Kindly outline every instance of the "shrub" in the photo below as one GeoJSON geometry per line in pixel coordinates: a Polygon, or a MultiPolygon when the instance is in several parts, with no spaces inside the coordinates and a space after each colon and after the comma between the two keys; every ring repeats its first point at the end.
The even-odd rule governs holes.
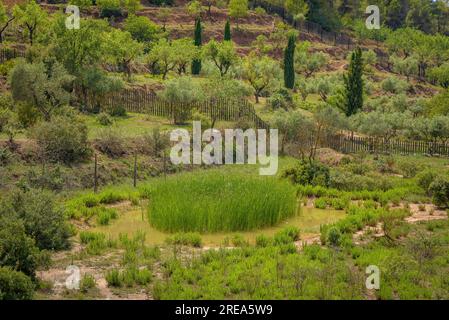
{"type": "Polygon", "coordinates": [[[231,241],[233,245],[233,246],[238,247],[245,247],[249,245],[248,241],[240,234],[237,234],[232,237],[231,241]]]}
{"type": "Polygon", "coordinates": [[[271,243],[271,239],[268,237],[262,234],[256,237],[256,246],[259,247],[266,247],[270,245],[271,243]]]}
{"type": "Polygon", "coordinates": [[[97,116],[97,120],[100,124],[104,126],[108,126],[112,125],[113,121],[110,116],[106,113],[102,112],[97,116]]]}
{"type": "Polygon", "coordinates": [[[286,244],[299,240],[300,236],[300,231],[298,228],[294,227],[287,227],[282,230],[278,232],[274,235],[274,241],[276,245],[286,244]]]}
{"type": "Polygon", "coordinates": [[[112,269],[106,273],[105,278],[108,284],[108,286],[115,287],[120,287],[123,285],[123,281],[121,276],[119,270],[115,269],[112,269]]]}
{"type": "Polygon", "coordinates": [[[80,234],[80,239],[81,243],[86,245],[86,253],[93,255],[98,255],[102,253],[106,248],[116,247],[116,243],[110,239],[106,239],[105,235],[101,233],[82,231],[80,234]]]}
{"type": "Polygon", "coordinates": [[[6,267],[0,267],[0,300],[29,300],[33,298],[34,285],[30,278],[21,272],[15,271],[10,268],[6,267]]]}
{"type": "Polygon", "coordinates": [[[4,213],[0,214],[0,267],[9,266],[18,271],[20,271],[29,276],[34,277],[37,264],[37,257],[39,252],[34,243],[34,240],[25,233],[25,228],[22,221],[4,213]]]}
{"type": "Polygon", "coordinates": [[[125,117],[127,114],[126,108],[121,105],[113,105],[108,111],[109,115],[113,117],[125,117]]]}
{"type": "Polygon", "coordinates": [[[284,88],[281,88],[274,92],[268,100],[268,105],[274,110],[282,108],[283,109],[288,109],[291,105],[292,107],[293,99],[291,95],[291,94],[288,90],[284,88]]]}
{"type": "Polygon", "coordinates": [[[0,148],[0,165],[5,166],[12,160],[13,156],[13,155],[7,148],[1,147],[0,148]]]}
{"type": "Polygon", "coordinates": [[[111,129],[107,128],[100,131],[99,136],[95,142],[95,147],[101,152],[107,155],[112,158],[117,158],[122,156],[126,153],[126,149],[125,140],[121,137],[121,133],[111,129]]]}
{"type": "Polygon", "coordinates": [[[99,195],[99,203],[104,204],[113,204],[127,199],[127,195],[119,191],[107,190],[106,190],[99,195]]]}
{"type": "Polygon", "coordinates": [[[201,237],[199,233],[176,233],[176,234],[172,236],[167,238],[166,241],[168,244],[181,245],[189,245],[195,247],[201,247],[202,245],[202,241],[201,237]]]}
{"type": "Polygon", "coordinates": [[[170,142],[168,134],[161,132],[159,127],[154,127],[151,133],[147,133],[142,137],[141,146],[143,152],[150,155],[154,157],[161,157],[161,152],[165,150],[169,146],[170,142]]]}
{"type": "Polygon", "coordinates": [[[342,210],[348,205],[349,201],[348,199],[344,198],[335,198],[331,200],[331,205],[334,209],[338,210],[342,210]]]}
{"type": "Polygon", "coordinates": [[[261,7],[256,7],[254,10],[254,12],[258,15],[265,15],[266,13],[265,9],[261,7]]]}
{"type": "Polygon", "coordinates": [[[291,168],[287,169],[282,173],[282,177],[288,178],[294,183],[304,185],[309,185],[329,187],[330,181],[330,172],[328,167],[318,162],[314,161],[309,161],[303,160],[299,161],[297,165],[291,168]]]}
{"type": "Polygon", "coordinates": [[[100,9],[100,18],[101,18],[121,17],[123,15],[122,10],[120,6],[120,0],[96,0],[96,4],[100,9]]]}
{"type": "Polygon", "coordinates": [[[240,118],[235,122],[234,127],[236,129],[240,129],[244,131],[246,131],[246,130],[254,127],[254,126],[253,122],[248,119],[248,118],[244,116],[240,118]]]}
{"type": "Polygon", "coordinates": [[[0,132],[3,132],[3,128],[5,128],[12,116],[12,111],[11,111],[8,109],[0,108],[0,132]]]}
{"type": "Polygon", "coordinates": [[[409,85],[407,82],[402,80],[395,77],[388,77],[388,78],[383,81],[382,81],[381,85],[383,90],[394,94],[399,94],[403,92],[408,89],[409,85]]]}
{"type": "Polygon", "coordinates": [[[430,192],[429,188],[434,179],[437,177],[437,172],[431,169],[428,169],[421,172],[417,175],[417,182],[420,187],[430,196],[430,192]]]}
{"type": "Polygon", "coordinates": [[[40,115],[38,109],[30,104],[18,102],[16,106],[17,118],[18,122],[22,127],[27,128],[28,128],[36,124],[36,123],[40,117],[40,115]]]}
{"type": "Polygon", "coordinates": [[[91,275],[87,274],[85,274],[81,280],[80,283],[80,291],[84,293],[86,293],[90,290],[96,287],[96,282],[95,278],[91,275]]]}
{"type": "Polygon", "coordinates": [[[151,271],[147,269],[139,269],[133,266],[132,266],[120,272],[118,269],[113,269],[107,272],[105,277],[108,284],[108,286],[116,287],[120,287],[124,286],[131,287],[135,285],[144,285],[148,284],[151,280],[152,276],[151,271]]]}
{"type": "Polygon", "coordinates": [[[327,232],[327,239],[326,243],[328,243],[333,246],[339,246],[340,244],[341,239],[342,235],[340,231],[337,227],[331,227],[327,232]]]}
{"type": "Polygon", "coordinates": [[[35,139],[42,150],[46,158],[52,161],[63,162],[67,164],[84,160],[90,156],[91,150],[88,144],[87,127],[84,123],[76,119],[69,119],[65,117],[58,116],[52,118],[52,120],[48,122],[41,122],[34,127],[31,132],[31,136],[35,139]]]}
{"type": "Polygon", "coordinates": [[[327,207],[327,200],[324,198],[317,198],[316,200],[315,198],[314,204],[315,208],[320,209],[326,209],[327,207]]]}
{"type": "Polygon", "coordinates": [[[26,233],[34,238],[38,248],[43,249],[55,250],[66,249],[70,246],[69,239],[71,233],[68,225],[65,220],[64,211],[56,205],[52,193],[34,190],[26,192],[15,192],[8,200],[16,216],[23,221],[26,233]]]}
{"type": "Polygon", "coordinates": [[[208,116],[202,113],[196,109],[194,109],[192,113],[192,120],[195,121],[200,121],[201,125],[201,127],[206,129],[211,128],[212,122],[211,118],[208,116]]]}
{"type": "Polygon", "coordinates": [[[399,169],[405,178],[412,178],[416,175],[419,170],[419,165],[415,162],[410,159],[405,159],[407,160],[401,161],[398,164],[399,169]]]}
{"type": "Polygon", "coordinates": [[[432,195],[433,203],[438,206],[441,207],[449,207],[449,177],[439,176],[430,184],[429,190],[432,195]]]}
{"type": "Polygon", "coordinates": [[[115,209],[109,208],[102,208],[102,210],[98,213],[97,218],[97,223],[100,225],[108,225],[110,221],[110,220],[118,218],[117,217],[117,212],[115,209]]]}
{"type": "Polygon", "coordinates": [[[80,240],[82,244],[88,244],[95,241],[104,241],[105,239],[105,235],[101,233],[92,232],[88,231],[81,231],[79,235],[80,236],[80,240]]]}

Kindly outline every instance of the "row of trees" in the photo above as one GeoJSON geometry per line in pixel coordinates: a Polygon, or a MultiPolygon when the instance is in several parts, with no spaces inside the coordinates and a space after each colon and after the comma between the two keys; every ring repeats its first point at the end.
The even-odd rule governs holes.
{"type": "Polygon", "coordinates": [[[415,28],[427,33],[434,33],[449,34],[449,6],[447,0],[342,0],[333,1],[325,0],[263,0],[262,2],[285,8],[288,13],[293,16],[295,20],[300,20],[305,18],[321,25],[325,30],[332,31],[337,31],[341,28],[347,26],[352,26],[361,24],[365,19],[365,10],[370,5],[377,5],[380,10],[381,23],[383,28],[387,27],[394,30],[399,28],[408,27],[415,28]]]}
{"type": "Polygon", "coordinates": [[[316,151],[320,144],[328,135],[343,131],[347,131],[358,132],[387,142],[392,139],[400,137],[436,143],[447,143],[449,140],[449,116],[419,117],[415,117],[409,112],[402,112],[386,113],[378,111],[370,112],[360,112],[354,115],[347,117],[337,109],[328,105],[322,104],[316,111],[313,116],[309,116],[300,110],[288,112],[281,110],[275,113],[271,123],[273,127],[279,128],[281,135],[281,150],[284,151],[284,147],[288,144],[295,144],[299,149],[300,155],[304,158],[314,158],[316,151]]]}
{"type": "Polygon", "coordinates": [[[389,51],[392,55],[390,59],[396,71],[407,76],[416,75],[423,77],[427,76],[441,85],[445,87],[448,81],[448,76],[446,72],[449,67],[449,37],[442,35],[428,35],[418,30],[410,28],[403,28],[392,32],[388,37],[385,43],[389,51]]]}

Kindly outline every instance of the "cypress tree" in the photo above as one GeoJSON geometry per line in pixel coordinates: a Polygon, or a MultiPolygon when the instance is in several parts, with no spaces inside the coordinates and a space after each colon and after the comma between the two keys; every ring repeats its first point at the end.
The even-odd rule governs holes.
{"type": "Polygon", "coordinates": [[[286,88],[293,89],[294,87],[295,80],[294,61],[295,43],[296,39],[295,35],[290,35],[288,39],[288,44],[284,52],[284,84],[286,88]]]}
{"type": "Polygon", "coordinates": [[[364,85],[362,75],[363,77],[363,64],[362,51],[359,46],[351,55],[351,59],[347,75],[346,74],[344,78],[345,86],[345,107],[346,115],[350,116],[354,114],[363,107],[363,89],[364,85]]]}
{"type": "Polygon", "coordinates": [[[224,40],[226,41],[230,41],[231,39],[231,33],[230,22],[228,18],[225,25],[224,36],[224,40]]]}
{"type": "MultiPolygon", "coordinates": [[[[202,28],[200,18],[198,18],[195,23],[194,42],[195,46],[200,47],[202,44],[202,28]]],[[[192,62],[191,70],[192,74],[197,75],[200,73],[201,69],[201,60],[199,59],[194,59],[192,62]]]]}

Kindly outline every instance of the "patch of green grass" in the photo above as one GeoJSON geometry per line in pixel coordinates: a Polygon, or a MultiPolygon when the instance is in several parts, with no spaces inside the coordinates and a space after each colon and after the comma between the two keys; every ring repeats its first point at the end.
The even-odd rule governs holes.
{"type": "Polygon", "coordinates": [[[166,180],[158,179],[144,190],[150,200],[148,217],[151,224],[158,229],[171,232],[184,231],[210,232],[225,231],[243,231],[272,226],[287,218],[295,215],[297,210],[296,190],[290,183],[271,177],[264,177],[234,174],[221,174],[217,172],[204,171],[193,174],[186,174],[176,177],[170,177],[166,180]]]}
{"type": "Polygon", "coordinates": [[[166,241],[167,244],[182,245],[189,245],[195,247],[201,247],[202,245],[202,240],[200,235],[201,234],[188,232],[189,233],[177,233],[172,236],[167,238],[166,241]]]}

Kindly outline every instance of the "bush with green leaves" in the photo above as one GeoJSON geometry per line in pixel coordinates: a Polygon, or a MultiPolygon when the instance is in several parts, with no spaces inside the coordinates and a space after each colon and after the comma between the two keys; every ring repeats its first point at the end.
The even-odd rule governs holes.
{"type": "Polygon", "coordinates": [[[0,164],[1,166],[5,166],[9,163],[10,163],[13,158],[13,154],[9,149],[4,147],[0,147],[0,164]]]}
{"type": "Polygon", "coordinates": [[[442,176],[440,176],[436,177],[430,185],[429,190],[432,195],[433,203],[438,206],[441,207],[449,207],[449,177],[440,175],[442,176]]]}
{"type": "Polygon", "coordinates": [[[163,153],[168,147],[170,143],[169,137],[168,133],[161,131],[160,127],[154,127],[151,131],[144,134],[140,139],[139,145],[141,150],[144,154],[150,155],[154,157],[161,157],[163,153]]]}
{"type": "Polygon", "coordinates": [[[108,284],[108,286],[115,287],[121,287],[125,286],[128,287],[132,287],[136,285],[144,286],[148,284],[152,280],[152,275],[151,271],[145,268],[138,269],[134,266],[128,266],[125,270],[121,271],[117,269],[113,269],[107,272],[105,277],[108,284]]]}
{"type": "Polygon", "coordinates": [[[391,76],[382,81],[381,86],[384,91],[394,94],[399,94],[404,92],[408,89],[409,85],[407,82],[392,76],[391,76]]]}
{"type": "Polygon", "coordinates": [[[339,229],[335,227],[331,227],[327,232],[327,239],[326,243],[327,243],[333,246],[339,246],[340,244],[342,235],[339,229]]]}
{"type": "Polygon", "coordinates": [[[61,116],[55,116],[49,121],[42,121],[32,128],[30,134],[40,147],[44,157],[50,161],[61,162],[68,164],[85,160],[91,155],[91,150],[88,141],[88,130],[86,124],[77,118],[69,118],[61,116]]]}
{"type": "Polygon", "coordinates": [[[123,14],[121,6],[120,0],[96,0],[96,3],[100,10],[100,17],[102,18],[121,17],[123,14]]]}
{"type": "Polygon", "coordinates": [[[429,188],[432,183],[434,180],[438,175],[438,174],[435,170],[431,169],[427,169],[417,174],[417,184],[430,196],[430,192],[429,188]]]}
{"type": "Polygon", "coordinates": [[[12,116],[12,111],[8,109],[0,107],[0,133],[1,133],[8,123],[13,115],[12,116]]]}
{"type": "Polygon", "coordinates": [[[203,130],[207,128],[211,128],[212,124],[212,119],[207,115],[203,113],[202,113],[196,109],[193,109],[192,116],[192,121],[199,121],[201,124],[202,128],[204,128],[203,130]]]}
{"type": "Polygon", "coordinates": [[[113,120],[111,119],[110,115],[104,112],[98,114],[97,119],[98,123],[102,125],[103,126],[109,126],[113,124],[113,120]]]}
{"type": "Polygon", "coordinates": [[[268,103],[271,108],[275,110],[281,108],[286,110],[287,109],[292,106],[293,102],[293,98],[290,92],[285,88],[280,88],[274,92],[268,99],[268,103]]]}
{"type": "Polygon", "coordinates": [[[67,249],[70,245],[69,238],[72,234],[66,221],[63,209],[56,204],[53,195],[49,192],[34,190],[24,192],[20,191],[15,192],[0,203],[2,206],[0,212],[8,212],[14,215],[18,220],[22,221],[25,228],[26,233],[35,240],[36,246],[40,249],[56,250],[67,249]]]}
{"type": "Polygon", "coordinates": [[[33,297],[34,289],[35,287],[31,279],[22,272],[16,271],[9,267],[0,267],[0,300],[31,300],[33,297]]]}
{"type": "Polygon", "coordinates": [[[323,186],[328,187],[330,183],[330,171],[327,166],[316,161],[301,160],[293,167],[287,169],[282,173],[282,177],[287,178],[296,184],[307,185],[319,186],[323,186]]]}
{"type": "Polygon", "coordinates": [[[125,31],[129,31],[134,39],[140,42],[148,43],[157,40],[161,34],[161,28],[147,17],[143,16],[129,15],[125,21],[125,31]]]}
{"type": "Polygon", "coordinates": [[[405,178],[413,178],[419,171],[419,164],[414,161],[411,159],[406,159],[398,162],[398,168],[405,178]]]}
{"type": "Polygon", "coordinates": [[[201,247],[202,245],[202,241],[201,237],[199,233],[193,233],[190,232],[186,233],[177,233],[167,238],[166,241],[167,244],[176,245],[189,245],[195,247],[201,247]]]}
{"type": "Polygon", "coordinates": [[[101,210],[98,212],[97,217],[97,223],[100,225],[107,225],[109,224],[111,220],[115,219],[119,216],[118,215],[116,210],[112,208],[100,207],[101,210]]]}
{"type": "Polygon", "coordinates": [[[0,267],[7,266],[12,268],[34,278],[37,266],[37,262],[39,251],[35,244],[35,240],[26,234],[24,225],[21,220],[10,214],[2,213],[0,216],[0,267]]]}
{"type": "Polygon", "coordinates": [[[127,149],[124,138],[122,137],[122,133],[114,129],[106,128],[99,131],[98,137],[95,141],[95,145],[96,149],[112,158],[118,158],[126,154],[127,149]]]}
{"type": "Polygon", "coordinates": [[[80,291],[84,293],[86,293],[95,288],[96,286],[96,282],[95,278],[91,275],[90,274],[86,274],[81,278],[80,282],[79,287],[80,285],[80,291]]]}
{"type": "Polygon", "coordinates": [[[204,96],[201,86],[191,79],[190,77],[184,76],[185,77],[180,77],[170,80],[166,83],[165,88],[161,93],[161,97],[172,106],[172,116],[175,124],[184,124],[191,116],[192,109],[194,103],[202,100],[204,96]]]}
{"type": "Polygon", "coordinates": [[[272,239],[269,237],[263,234],[261,234],[257,236],[255,242],[256,240],[256,246],[259,247],[265,247],[269,246],[272,242],[272,239]]]}
{"type": "Polygon", "coordinates": [[[126,108],[124,106],[120,105],[114,105],[109,108],[108,108],[107,112],[108,112],[110,116],[115,117],[125,117],[127,114],[126,108]]]}

